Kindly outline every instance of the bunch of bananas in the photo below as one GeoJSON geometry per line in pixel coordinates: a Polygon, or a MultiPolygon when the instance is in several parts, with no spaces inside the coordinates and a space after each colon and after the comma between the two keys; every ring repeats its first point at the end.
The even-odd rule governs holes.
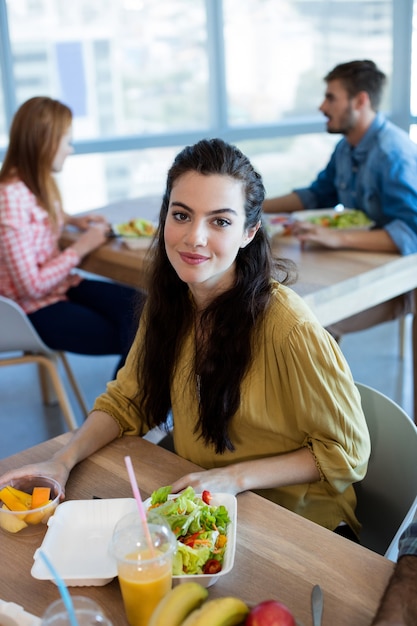
{"type": "Polygon", "coordinates": [[[208,590],[197,583],[189,581],[175,587],[161,600],[151,618],[148,626],[196,626],[236,626],[243,623],[249,611],[248,607],[240,598],[226,597],[208,600],[208,590]]]}

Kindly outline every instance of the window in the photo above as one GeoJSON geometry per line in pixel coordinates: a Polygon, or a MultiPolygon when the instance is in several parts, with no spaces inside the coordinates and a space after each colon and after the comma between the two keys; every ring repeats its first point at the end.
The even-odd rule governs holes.
{"type": "Polygon", "coordinates": [[[173,0],[162,2],[109,1],[94,3],[87,0],[30,2],[10,0],[7,4],[18,105],[33,95],[47,94],[62,100],[71,107],[75,115],[74,131],[77,139],[112,137],[168,132],[207,127],[209,117],[207,35],[203,0],[173,0]]]}
{"type": "MultiPolygon", "coordinates": [[[[65,205],[70,212],[90,209],[124,197],[162,193],[167,169],[178,149],[205,136],[220,136],[239,145],[251,158],[264,179],[268,195],[287,192],[294,187],[307,185],[326,162],[338,137],[326,135],[323,117],[318,110],[324,91],[323,77],[335,64],[355,58],[373,58],[390,79],[382,108],[406,128],[409,122],[408,103],[397,95],[408,92],[408,75],[403,70],[407,52],[407,38],[402,31],[410,21],[412,1],[371,0],[171,0],[162,3],[151,0],[73,0],[64,3],[53,0],[0,0],[0,61],[0,70],[8,70],[0,94],[0,160],[7,144],[6,131],[14,108],[32,95],[46,94],[70,104],[74,114],[75,155],[68,159],[60,179],[65,205]]],[[[417,112],[417,98],[413,84],[412,101],[417,112]]]]}
{"type": "Polygon", "coordinates": [[[389,76],[392,71],[392,0],[349,0],[345,1],[325,0],[294,0],[278,3],[274,0],[224,0],[225,24],[224,32],[229,119],[232,125],[273,123],[290,118],[315,115],[322,98],[325,75],[335,64],[357,58],[372,58],[389,76]]]}

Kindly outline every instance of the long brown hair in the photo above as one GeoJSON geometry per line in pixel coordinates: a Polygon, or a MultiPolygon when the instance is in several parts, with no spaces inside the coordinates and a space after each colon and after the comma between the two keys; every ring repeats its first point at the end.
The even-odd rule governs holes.
{"type": "Polygon", "coordinates": [[[30,190],[35,196],[38,202],[48,213],[53,223],[56,223],[56,202],[61,203],[60,193],[51,170],[53,161],[62,137],[68,129],[72,121],[72,112],[66,105],[48,97],[34,97],[23,103],[17,111],[11,125],[8,149],[0,173],[0,183],[8,182],[15,177],[19,178],[30,190]]]}
{"type": "MultiPolygon", "coordinates": [[[[177,180],[191,170],[204,175],[220,174],[240,181],[244,192],[245,228],[249,229],[261,220],[265,192],[261,177],[241,151],[219,139],[203,140],[179,153],[168,173],[166,189],[163,197],[153,254],[153,260],[147,301],[146,330],[143,349],[138,359],[138,372],[139,398],[150,426],[164,423],[171,408],[170,385],[184,339],[194,326],[194,312],[187,285],[178,276],[169,261],[165,249],[163,233],[168,210],[171,191],[177,180]]],[[[251,243],[239,250],[236,260],[236,278],[234,286],[211,302],[202,315],[201,326],[207,338],[202,347],[198,345],[195,357],[193,385],[198,374],[200,395],[199,412],[194,430],[209,445],[213,445],[217,453],[235,449],[228,433],[228,424],[239,407],[241,382],[251,363],[253,347],[252,342],[255,326],[266,310],[271,296],[271,279],[275,269],[279,269],[283,282],[287,282],[294,267],[282,260],[275,262],[264,230],[260,228],[251,243]]]]}

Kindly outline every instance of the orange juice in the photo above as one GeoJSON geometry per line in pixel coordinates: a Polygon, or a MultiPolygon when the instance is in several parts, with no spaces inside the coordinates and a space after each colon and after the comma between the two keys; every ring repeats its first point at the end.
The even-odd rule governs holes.
{"type": "Polygon", "coordinates": [[[130,626],[147,626],[153,612],[160,600],[172,587],[172,563],[171,554],[155,553],[151,555],[149,551],[142,551],[126,555],[124,563],[119,563],[118,576],[127,618],[130,626]]]}

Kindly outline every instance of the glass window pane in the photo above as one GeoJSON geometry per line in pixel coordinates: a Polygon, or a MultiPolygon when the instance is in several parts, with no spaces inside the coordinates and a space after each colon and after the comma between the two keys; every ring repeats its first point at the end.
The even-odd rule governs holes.
{"type": "Polygon", "coordinates": [[[74,134],[77,139],[171,132],[201,128],[209,125],[208,66],[205,0],[172,0],[163,3],[150,0],[99,1],[77,0],[62,2],[42,0],[9,0],[7,4],[17,89],[17,99],[19,104],[33,95],[49,95],[65,101],[75,113],[74,134]]]}
{"type": "Polygon", "coordinates": [[[411,100],[410,104],[411,114],[416,117],[417,113],[417,0],[414,0],[413,7],[413,25],[412,48],[412,56],[411,79],[411,100]]]}
{"type": "MultiPolygon", "coordinates": [[[[136,151],[81,155],[73,155],[66,160],[63,171],[58,178],[66,211],[72,214],[96,208],[121,199],[153,195],[162,196],[165,186],[167,172],[176,154],[181,150],[182,146],[159,148],[136,151]]],[[[263,178],[267,196],[273,196],[287,193],[295,187],[308,186],[322,167],[326,165],[333,149],[340,136],[318,133],[291,137],[246,141],[236,144],[249,157],[263,178]]]]}
{"type": "MultiPolygon", "coordinates": [[[[8,141],[8,130],[6,126],[5,111],[3,92],[3,89],[0,89],[0,148],[6,148],[8,141]]],[[[2,85],[1,66],[0,68],[0,85],[2,85]]]]}
{"type": "Polygon", "coordinates": [[[162,196],[165,186],[167,172],[175,156],[183,146],[175,146],[167,148],[156,148],[138,151],[102,153],[83,155],[72,155],[66,161],[62,172],[58,175],[57,179],[62,195],[64,208],[68,213],[72,214],[97,208],[122,199],[154,195],[162,196]]]}
{"type": "Polygon", "coordinates": [[[336,142],[340,140],[340,136],[331,135],[323,133],[312,134],[266,140],[255,140],[240,142],[239,147],[251,160],[254,166],[262,176],[266,191],[268,197],[289,193],[293,188],[304,187],[309,185],[321,169],[325,167],[335,146],[336,142]]]}
{"type": "Polygon", "coordinates": [[[392,71],[392,0],[384,0],[259,0],[223,0],[225,24],[225,47],[229,121],[231,125],[273,123],[289,117],[315,114],[322,100],[324,88],[323,77],[336,64],[358,58],[372,58],[389,77],[392,71]]]}

